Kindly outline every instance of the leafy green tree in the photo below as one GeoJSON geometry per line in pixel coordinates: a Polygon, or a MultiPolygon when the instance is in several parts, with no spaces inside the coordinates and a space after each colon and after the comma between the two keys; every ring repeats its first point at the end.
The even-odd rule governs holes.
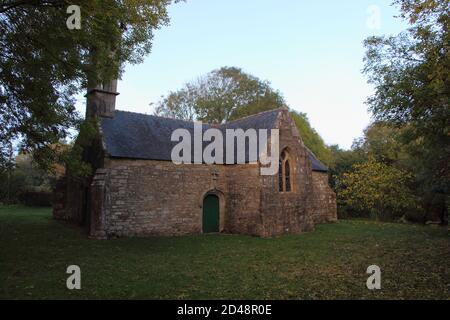
{"type": "Polygon", "coordinates": [[[417,176],[424,190],[449,194],[450,169],[449,165],[450,151],[449,137],[450,133],[450,74],[450,37],[449,32],[450,22],[448,1],[428,0],[396,0],[402,11],[401,16],[409,21],[411,27],[397,36],[385,37],[370,37],[365,41],[366,51],[364,72],[368,75],[369,82],[375,86],[375,94],[367,100],[376,120],[385,121],[404,128],[403,136],[406,145],[412,146],[410,155],[415,158],[417,176]]]}
{"type": "Polygon", "coordinates": [[[372,218],[388,220],[399,218],[411,211],[417,211],[420,207],[418,201],[410,187],[413,180],[413,176],[407,172],[377,161],[371,157],[369,160],[363,163],[354,165],[351,171],[343,174],[339,188],[338,197],[338,202],[354,212],[358,212],[363,216],[367,214],[372,218]]]}
{"type": "Polygon", "coordinates": [[[51,186],[56,177],[39,168],[33,160],[31,155],[21,152],[13,159],[12,165],[7,168],[0,168],[0,202],[9,204],[18,202],[21,195],[26,192],[40,192],[49,193],[51,189],[51,186]]]}
{"type": "Polygon", "coordinates": [[[344,150],[337,145],[328,146],[331,154],[331,161],[329,164],[329,168],[330,182],[331,186],[335,192],[338,192],[341,184],[341,180],[344,173],[350,172],[355,164],[360,164],[366,161],[367,157],[365,153],[354,144],[352,149],[348,150],[344,150]]]}
{"type": "Polygon", "coordinates": [[[318,158],[322,162],[327,165],[330,165],[332,160],[332,154],[330,149],[326,145],[321,137],[314,128],[313,129],[306,114],[294,111],[291,111],[291,115],[299,131],[304,143],[318,158]]]}
{"type": "Polygon", "coordinates": [[[364,131],[363,137],[355,140],[352,149],[364,153],[366,157],[372,157],[378,161],[387,164],[391,164],[397,167],[407,170],[409,169],[409,156],[406,150],[405,140],[403,136],[406,130],[406,128],[396,126],[389,122],[376,121],[368,126],[364,131]]]}
{"type": "Polygon", "coordinates": [[[0,162],[5,163],[6,150],[13,140],[21,140],[25,149],[33,154],[38,163],[45,169],[55,161],[51,146],[67,136],[70,128],[75,126],[79,118],[74,109],[74,96],[89,87],[93,87],[119,76],[125,63],[139,63],[150,52],[154,30],[169,23],[167,7],[173,0],[147,0],[103,1],[81,0],[71,3],[64,0],[37,0],[29,1],[7,0],[0,3],[0,106],[0,162]],[[67,9],[70,4],[77,4],[81,9],[81,29],[69,30],[66,24],[68,18],[67,9]]]}
{"type": "MultiPolygon", "coordinates": [[[[171,92],[158,103],[155,111],[156,115],[192,121],[197,120],[212,123],[220,123],[233,120],[254,114],[286,106],[285,102],[281,94],[270,87],[270,83],[243,72],[241,69],[233,67],[224,67],[213,71],[191,83],[187,83],[183,88],[177,91],[171,92]]],[[[311,126],[306,114],[294,111],[290,112],[297,126],[305,144],[324,163],[329,164],[331,160],[331,153],[320,136],[311,126]]]]}
{"type": "Polygon", "coordinates": [[[155,114],[163,116],[187,120],[198,120],[211,123],[220,123],[232,120],[253,114],[285,106],[285,102],[281,94],[277,91],[271,88],[269,82],[261,80],[254,76],[243,72],[241,69],[233,67],[224,67],[214,70],[191,83],[187,83],[183,88],[175,92],[171,92],[159,102],[156,107],[155,114]]]}

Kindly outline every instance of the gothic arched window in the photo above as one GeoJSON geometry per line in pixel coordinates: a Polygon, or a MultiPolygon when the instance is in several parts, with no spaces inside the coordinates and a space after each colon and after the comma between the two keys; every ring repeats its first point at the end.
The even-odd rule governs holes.
{"type": "Polygon", "coordinates": [[[286,192],[290,192],[291,190],[290,173],[290,171],[289,160],[286,160],[285,163],[285,190],[286,192]]]}
{"type": "Polygon", "coordinates": [[[279,165],[279,170],[278,174],[279,180],[279,191],[282,192],[291,192],[292,190],[291,177],[291,173],[292,171],[290,166],[289,155],[287,151],[283,150],[280,156],[279,165]]]}

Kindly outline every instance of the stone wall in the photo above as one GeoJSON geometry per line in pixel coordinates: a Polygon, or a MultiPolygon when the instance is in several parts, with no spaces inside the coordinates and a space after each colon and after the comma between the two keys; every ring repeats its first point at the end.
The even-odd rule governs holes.
{"type": "Polygon", "coordinates": [[[313,184],[313,191],[311,196],[314,204],[313,217],[315,223],[320,223],[333,222],[337,221],[337,217],[336,196],[333,190],[330,188],[328,178],[328,173],[324,172],[316,172],[312,172],[313,184]]]}
{"type": "Polygon", "coordinates": [[[83,225],[87,223],[86,216],[86,212],[87,182],[77,179],[71,177],[65,176],[58,181],[53,191],[53,200],[52,204],[53,210],[53,219],[62,220],[75,223],[79,225],[83,225]]]}
{"type": "Polygon", "coordinates": [[[106,227],[110,212],[110,196],[111,198],[109,180],[109,170],[103,168],[97,170],[92,180],[92,183],[90,187],[89,210],[89,220],[90,224],[89,229],[89,233],[91,237],[99,239],[104,239],[108,238],[107,230],[106,227]]]}
{"type": "Polygon", "coordinates": [[[311,166],[308,154],[298,131],[287,110],[280,112],[277,126],[280,134],[279,140],[280,148],[280,153],[284,150],[289,153],[291,172],[292,188],[292,192],[279,192],[279,186],[278,175],[272,176],[261,176],[261,184],[263,188],[261,200],[261,212],[264,223],[264,236],[272,236],[284,234],[294,234],[314,230],[314,224],[311,217],[312,211],[312,204],[309,199],[312,190],[311,171],[311,166]]]}
{"type": "Polygon", "coordinates": [[[258,228],[254,218],[259,212],[259,171],[257,165],[238,165],[234,166],[212,165],[176,165],[168,161],[111,159],[106,163],[106,167],[102,171],[101,183],[96,183],[98,196],[93,197],[103,199],[103,210],[98,209],[96,215],[101,214],[102,218],[93,218],[103,226],[95,231],[97,235],[109,237],[118,236],[198,234],[202,232],[202,210],[203,199],[206,194],[215,194],[219,197],[221,210],[220,230],[224,232],[235,233],[258,234],[258,228]],[[102,192],[101,188],[108,188],[107,192],[102,192]]]}
{"type": "MultiPolygon", "coordinates": [[[[81,177],[74,175],[67,169],[65,176],[58,181],[53,191],[53,218],[70,222],[84,226],[89,230],[91,221],[90,212],[92,194],[90,187],[93,179],[92,175],[81,177]]],[[[105,153],[100,131],[99,135],[91,138],[91,142],[89,146],[84,146],[82,157],[83,161],[90,164],[93,172],[97,172],[97,168],[102,168],[104,165],[105,153]]]]}
{"type": "Polygon", "coordinates": [[[245,165],[240,165],[226,166],[227,184],[225,197],[226,201],[226,221],[224,231],[230,233],[257,235],[261,235],[263,230],[262,221],[260,214],[261,199],[260,168],[258,164],[247,164],[245,165]]]}
{"type": "Polygon", "coordinates": [[[105,161],[104,169],[97,173],[92,186],[92,229],[91,235],[97,237],[131,236],[144,235],[171,235],[198,234],[202,232],[202,207],[204,195],[211,193],[218,195],[220,202],[220,232],[233,233],[263,236],[274,236],[289,233],[297,233],[313,230],[314,224],[312,217],[314,205],[310,198],[313,186],[309,157],[297,130],[287,112],[281,112],[277,126],[280,130],[280,152],[285,148],[291,158],[291,166],[292,192],[278,192],[278,176],[261,176],[259,164],[231,165],[176,165],[169,161],[110,159],[105,161]]]}
{"type": "Polygon", "coordinates": [[[336,202],[335,195],[329,186],[326,173],[312,172],[308,152],[303,143],[296,127],[287,110],[280,112],[276,128],[280,129],[280,154],[283,149],[289,154],[291,169],[292,192],[279,192],[279,176],[260,176],[260,164],[230,165],[199,165],[191,164],[177,165],[169,161],[141,160],[110,158],[105,156],[100,168],[96,170],[89,188],[75,180],[67,179],[56,194],[60,200],[54,210],[55,217],[78,222],[88,221],[91,236],[95,238],[104,238],[130,236],[202,234],[203,199],[208,194],[214,194],[219,197],[220,207],[220,231],[227,233],[247,234],[267,237],[285,234],[296,234],[314,229],[314,223],[336,221],[336,202]]]}

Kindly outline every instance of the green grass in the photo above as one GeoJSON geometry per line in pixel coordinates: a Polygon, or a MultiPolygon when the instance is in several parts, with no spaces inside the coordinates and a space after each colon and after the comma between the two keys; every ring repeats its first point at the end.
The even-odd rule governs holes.
{"type": "Polygon", "coordinates": [[[357,220],[345,220],[337,223],[317,226],[316,231],[300,235],[266,239],[236,235],[222,235],[121,239],[101,241],[88,239],[80,229],[52,220],[50,209],[35,209],[19,207],[0,207],[0,299],[93,298],[210,299],[383,299],[450,298],[450,242],[446,228],[396,224],[357,220]],[[366,268],[374,263],[382,268],[382,290],[371,291],[366,288],[366,268]],[[65,272],[68,265],[80,265],[82,274],[82,289],[70,291],[65,285],[68,276],[65,272]]]}

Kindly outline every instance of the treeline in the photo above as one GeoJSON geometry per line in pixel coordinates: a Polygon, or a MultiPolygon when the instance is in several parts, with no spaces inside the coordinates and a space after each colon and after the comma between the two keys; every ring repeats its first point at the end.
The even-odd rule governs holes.
{"type": "Polygon", "coordinates": [[[356,141],[351,151],[343,151],[333,147],[332,180],[338,196],[340,214],[351,216],[366,216],[384,219],[407,219],[420,222],[447,223],[448,217],[450,169],[450,106],[450,21],[447,1],[429,0],[425,1],[409,0],[397,0],[393,2],[400,7],[401,15],[410,25],[408,29],[396,36],[384,37],[371,37],[365,40],[366,51],[364,72],[375,89],[374,95],[368,98],[367,103],[374,119],[374,123],[366,129],[364,137],[356,141]]]}
{"type": "MultiPolygon", "coordinates": [[[[374,95],[368,98],[367,104],[373,117],[373,124],[368,127],[363,137],[355,142],[351,150],[342,150],[336,146],[328,147],[310,125],[305,113],[291,112],[306,145],[330,168],[330,181],[337,194],[340,217],[368,217],[382,219],[405,219],[422,222],[445,222],[448,215],[450,168],[450,21],[447,1],[433,0],[393,0],[401,12],[400,16],[410,24],[409,28],[397,36],[368,38],[365,42],[366,51],[364,72],[375,89],[374,95]]],[[[47,173],[59,157],[53,146],[69,136],[69,129],[77,126],[79,121],[74,108],[74,95],[85,89],[88,82],[97,83],[101,79],[106,82],[116,76],[126,62],[140,62],[151,47],[152,30],[168,23],[166,7],[168,1],[156,11],[151,3],[142,10],[127,6],[118,10],[109,6],[103,8],[103,2],[96,3],[90,12],[99,13],[110,12],[111,19],[93,19],[85,30],[98,30],[96,37],[87,31],[76,39],[54,18],[62,13],[45,6],[7,8],[1,15],[0,23],[8,33],[0,39],[6,51],[0,58],[0,66],[5,66],[0,81],[0,123],[0,202],[15,202],[27,190],[47,190],[52,181],[47,173]],[[20,159],[11,160],[11,142],[21,140],[26,154],[31,154],[42,170],[33,165],[22,165],[20,159]],[[68,51],[66,43],[72,43],[70,50],[71,63],[61,65],[55,58],[68,51]],[[44,21],[40,15],[23,15],[21,10],[41,10],[48,19],[44,21]],[[49,54],[45,47],[48,39],[61,39],[49,54]],[[119,26],[132,30],[126,41],[122,41],[119,26]],[[121,43],[120,50],[115,50],[116,56],[111,56],[111,49],[121,43]],[[29,43],[30,35],[43,41],[29,43]],[[26,173],[27,167],[37,171],[32,174],[26,173]],[[38,55],[40,68],[35,67],[38,55]],[[96,50],[91,50],[93,40],[96,50]],[[13,45],[19,40],[22,45],[13,45]],[[86,65],[85,61],[96,62],[86,65]],[[34,81],[29,82],[32,73],[34,81]]],[[[177,91],[171,92],[156,104],[156,114],[175,118],[220,123],[263,111],[286,106],[283,96],[268,83],[237,68],[224,67],[213,71],[177,91]]],[[[75,145],[63,160],[66,166],[72,166],[83,172],[89,171],[80,160],[80,144],[75,145]]]]}
{"type": "Polygon", "coordinates": [[[52,197],[52,188],[58,177],[63,171],[62,166],[50,173],[39,167],[29,154],[22,152],[9,161],[7,166],[0,167],[0,204],[22,204],[30,206],[50,206],[52,197]]]}
{"type": "MultiPolygon", "coordinates": [[[[385,220],[405,220],[424,223],[448,223],[450,167],[450,155],[450,59],[449,12],[445,1],[434,1],[398,0],[393,2],[400,7],[402,17],[410,23],[410,28],[397,36],[368,38],[365,42],[366,51],[364,72],[375,89],[374,95],[368,98],[367,103],[374,121],[365,131],[362,138],[355,140],[351,150],[343,150],[336,146],[327,146],[310,124],[305,114],[292,111],[293,118],[307,147],[313,151],[320,160],[330,167],[330,183],[337,194],[339,217],[361,217],[385,220]]],[[[272,89],[267,81],[262,81],[235,68],[220,68],[194,82],[186,84],[181,90],[170,93],[158,103],[155,113],[171,117],[220,123],[250,114],[285,106],[285,101],[279,92],[272,89]]]]}
{"type": "Polygon", "coordinates": [[[428,154],[423,138],[419,137],[412,139],[411,134],[412,126],[398,126],[388,121],[375,121],[366,128],[362,137],[355,140],[350,150],[344,150],[335,145],[327,146],[321,137],[311,126],[306,115],[293,111],[291,113],[296,123],[305,145],[316,154],[317,158],[329,167],[330,184],[337,196],[338,214],[340,218],[367,218],[391,221],[407,221],[421,223],[430,223],[443,224],[448,223],[448,208],[450,201],[445,181],[447,177],[435,179],[433,169],[435,165],[428,161],[440,161],[423,157],[428,154]]]}
{"type": "Polygon", "coordinates": [[[332,186],[337,195],[339,217],[360,217],[384,220],[398,220],[425,223],[446,223],[448,219],[448,198],[441,186],[434,184],[429,184],[431,178],[426,176],[427,172],[427,164],[423,164],[418,157],[421,141],[409,141],[408,128],[398,128],[387,122],[375,122],[366,129],[362,138],[355,140],[351,150],[342,150],[335,146],[331,147],[332,155],[332,161],[330,165],[330,178],[332,186]]]}

